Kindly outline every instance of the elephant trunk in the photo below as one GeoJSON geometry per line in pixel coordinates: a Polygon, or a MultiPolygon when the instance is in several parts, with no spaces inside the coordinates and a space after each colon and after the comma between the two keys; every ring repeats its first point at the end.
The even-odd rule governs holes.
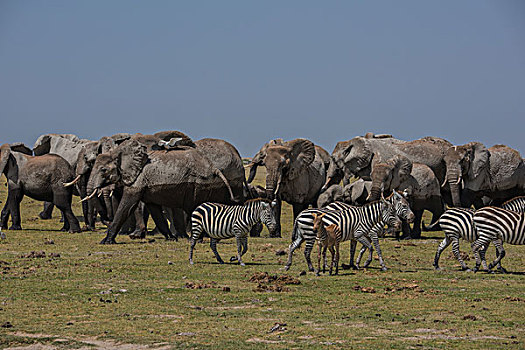
{"type": "Polygon", "coordinates": [[[282,177],[279,171],[274,171],[270,170],[267,175],[266,178],[266,186],[267,198],[270,200],[274,200],[278,194],[282,177]]]}
{"type": "Polygon", "coordinates": [[[461,168],[458,166],[447,170],[446,178],[445,182],[449,182],[452,198],[452,200],[455,207],[461,207],[460,187],[461,179],[461,168]]]}
{"type": "Polygon", "coordinates": [[[250,163],[250,170],[249,175],[247,181],[247,183],[251,183],[254,179],[257,171],[258,164],[256,163],[250,163]]]}
{"type": "Polygon", "coordinates": [[[326,181],[321,190],[323,192],[331,186],[335,184],[339,184],[343,178],[343,173],[337,166],[334,161],[331,161],[328,168],[326,176],[326,181]]]}

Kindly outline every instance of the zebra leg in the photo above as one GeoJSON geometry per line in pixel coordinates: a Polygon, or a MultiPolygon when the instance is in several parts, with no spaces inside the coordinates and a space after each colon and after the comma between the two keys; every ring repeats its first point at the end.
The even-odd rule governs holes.
{"type": "Polygon", "coordinates": [[[246,263],[242,262],[242,256],[245,252],[245,248],[247,251],[247,238],[245,237],[236,237],[237,247],[237,259],[239,263],[241,266],[245,266],[245,264],[246,263]],[[245,247],[246,245],[246,249],[245,247]]]}
{"type": "Polygon", "coordinates": [[[220,264],[224,264],[224,262],[220,256],[217,250],[217,244],[219,240],[215,238],[211,237],[210,238],[210,246],[217,260],[220,264]]]}
{"type": "Polygon", "coordinates": [[[379,258],[380,266],[381,264],[381,269],[382,271],[386,271],[387,269],[385,265],[384,261],[382,257],[382,253],[380,247],[378,238],[376,234],[371,234],[373,235],[369,238],[371,239],[379,258]]]}
{"type": "MultiPolygon", "coordinates": [[[[458,237],[454,236],[453,236],[449,238],[451,240],[452,246],[452,250],[454,255],[459,262],[463,271],[470,271],[470,270],[461,257],[460,252],[459,245],[459,241],[458,237]]],[[[477,257],[476,260],[477,262],[477,257]]]]}
{"type": "Polygon", "coordinates": [[[304,239],[303,239],[302,235],[299,235],[295,241],[293,241],[289,248],[289,251],[288,260],[284,268],[285,270],[289,270],[290,267],[292,263],[292,258],[294,250],[298,248],[302,243],[304,239]]]}
{"type": "Polygon", "coordinates": [[[320,274],[321,258],[322,252],[322,248],[320,243],[319,242],[318,247],[317,263],[317,268],[315,272],[318,277],[320,274]]]}
{"type": "Polygon", "coordinates": [[[338,262],[339,264],[339,256],[340,258],[339,251],[339,243],[336,243],[335,248],[335,275],[338,275],[339,267],[338,262]]]}
{"type": "Polygon", "coordinates": [[[357,268],[355,264],[354,263],[355,254],[357,242],[356,240],[352,239],[350,242],[350,256],[349,265],[343,264],[342,263],[342,268],[346,270],[347,269],[351,269],[356,270],[357,268]]]}
{"type": "Polygon", "coordinates": [[[497,264],[499,270],[503,269],[500,264],[501,260],[506,254],[501,241],[499,239],[497,244],[495,240],[494,243],[496,245],[497,253],[497,257],[493,262],[489,264],[488,269],[490,270],[496,266],[497,264]],[[499,248],[498,246],[499,244],[499,248]]]}
{"type": "Polygon", "coordinates": [[[335,257],[335,250],[333,246],[332,245],[329,249],[331,254],[331,262],[329,271],[329,275],[332,275],[334,265],[335,257]]]}
{"type": "Polygon", "coordinates": [[[450,245],[451,241],[448,235],[445,235],[445,237],[438,247],[436,252],[433,265],[436,270],[440,270],[439,263],[440,256],[443,251],[450,245]]]}
{"type": "Polygon", "coordinates": [[[314,271],[310,256],[312,251],[313,247],[315,241],[313,240],[311,241],[307,241],[304,253],[305,257],[308,267],[309,271],[314,271]]]}
{"type": "MultiPolygon", "coordinates": [[[[484,269],[488,272],[488,269],[485,258],[485,253],[489,242],[485,242],[479,239],[479,238],[472,244],[472,248],[474,255],[479,254],[480,259],[484,269]]],[[[476,265],[473,272],[477,272],[479,269],[480,264],[477,257],[476,258],[476,265]]]]}
{"type": "Polygon", "coordinates": [[[323,275],[326,271],[327,260],[326,262],[327,249],[328,247],[326,245],[324,246],[323,247],[322,255],[323,263],[323,275]]]}
{"type": "MultiPolygon", "coordinates": [[[[370,242],[365,236],[362,236],[357,239],[363,246],[364,246],[368,249],[370,249],[370,253],[374,252],[373,251],[373,248],[370,242]]],[[[362,255],[360,253],[356,261],[356,266],[359,270],[359,265],[362,255]]],[[[364,254],[364,251],[363,252],[364,254]]]]}
{"type": "Polygon", "coordinates": [[[193,259],[193,251],[197,241],[197,239],[194,239],[193,234],[190,240],[190,244],[189,261],[192,266],[194,264],[193,259]]]}

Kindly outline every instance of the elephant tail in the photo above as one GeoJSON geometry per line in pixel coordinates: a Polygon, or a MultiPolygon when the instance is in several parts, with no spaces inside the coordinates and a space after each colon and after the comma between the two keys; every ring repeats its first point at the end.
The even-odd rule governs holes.
{"type": "Polygon", "coordinates": [[[215,168],[215,174],[218,175],[225,184],[229,192],[231,200],[235,203],[239,202],[239,199],[235,198],[235,197],[232,190],[230,185],[227,179],[224,175],[219,169],[215,168]]]}

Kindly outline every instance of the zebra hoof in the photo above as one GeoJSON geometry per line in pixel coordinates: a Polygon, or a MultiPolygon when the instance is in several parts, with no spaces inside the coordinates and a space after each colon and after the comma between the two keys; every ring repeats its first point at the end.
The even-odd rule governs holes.
{"type": "Polygon", "coordinates": [[[441,271],[441,268],[439,266],[435,265],[434,264],[434,269],[437,271],[441,271]]]}
{"type": "Polygon", "coordinates": [[[504,274],[507,274],[508,272],[505,268],[501,267],[500,268],[499,266],[498,271],[504,274]]]}
{"type": "Polygon", "coordinates": [[[381,267],[382,272],[383,271],[387,271],[387,267],[386,266],[382,266],[384,267],[381,267]]]}
{"type": "Polygon", "coordinates": [[[193,260],[189,260],[190,265],[194,265],[194,264],[193,260]]]}
{"type": "Polygon", "coordinates": [[[233,262],[237,260],[237,257],[236,256],[232,256],[231,258],[230,256],[230,262],[233,262]]]}
{"type": "Polygon", "coordinates": [[[240,266],[245,266],[245,264],[246,263],[242,262],[241,261],[240,266]]]}
{"type": "Polygon", "coordinates": [[[284,268],[285,271],[288,271],[290,269],[290,265],[285,265],[284,268]]]}

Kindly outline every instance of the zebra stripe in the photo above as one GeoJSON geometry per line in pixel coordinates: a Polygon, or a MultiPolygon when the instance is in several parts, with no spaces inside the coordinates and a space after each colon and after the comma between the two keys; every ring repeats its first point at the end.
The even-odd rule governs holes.
{"type": "Polygon", "coordinates": [[[343,210],[315,209],[309,209],[305,210],[298,215],[294,224],[294,230],[292,236],[293,241],[289,249],[288,261],[285,267],[286,271],[290,268],[294,250],[300,246],[306,240],[306,246],[304,254],[310,271],[314,271],[310,256],[316,237],[313,231],[313,213],[317,214],[324,213],[323,220],[323,225],[337,225],[341,231],[341,241],[352,240],[357,240],[366,246],[372,251],[372,243],[377,251],[382,269],[386,269],[381,253],[378,240],[378,234],[383,228],[385,224],[393,225],[400,224],[400,221],[396,214],[394,205],[385,200],[381,200],[366,204],[361,207],[350,207],[343,210]]]}
{"type": "MultiPolygon", "coordinates": [[[[520,213],[496,207],[487,207],[477,210],[474,215],[473,221],[479,236],[473,244],[473,248],[474,252],[480,251],[484,253],[487,248],[488,243],[496,239],[500,239],[504,242],[515,245],[521,245],[525,244],[525,213],[520,213]]],[[[505,251],[502,246],[502,250],[495,260],[487,268],[484,256],[482,256],[483,267],[487,270],[491,269],[500,262],[505,255],[505,251]]]]}
{"type": "MultiPolygon", "coordinates": [[[[478,238],[478,234],[474,227],[473,216],[474,218],[474,210],[463,208],[453,208],[446,211],[439,220],[439,224],[445,233],[445,238],[438,247],[433,264],[436,269],[439,269],[439,259],[442,252],[452,243],[452,249],[456,258],[460,263],[463,270],[468,270],[468,268],[460,256],[459,243],[460,238],[472,243],[478,238]]],[[[525,212],[525,196],[520,196],[503,203],[502,208],[507,210],[511,210],[517,212],[525,212]]],[[[497,256],[503,248],[501,240],[496,239],[493,242],[496,247],[497,256]]],[[[480,257],[475,253],[476,262],[476,266],[480,266],[480,257]]],[[[505,271],[499,262],[498,269],[505,271]]],[[[479,251],[480,254],[484,254],[484,251],[479,251]]],[[[483,256],[481,259],[484,260],[483,256]]]]}
{"type": "Polygon", "coordinates": [[[513,211],[518,212],[525,212],[525,196],[520,196],[512,199],[503,203],[501,207],[504,209],[513,211]]]}
{"type": "Polygon", "coordinates": [[[237,241],[238,260],[241,265],[245,265],[241,259],[248,249],[247,244],[248,233],[255,224],[262,221],[270,230],[275,229],[276,223],[272,208],[274,206],[265,200],[256,199],[247,201],[244,205],[229,205],[214,203],[206,203],[202,204],[195,209],[191,216],[192,228],[192,232],[190,242],[190,252],[189,256],[190,264],[193,264],[193,251],[196,243],[203,233],[207,233],[210,237],[210,246],[216,258],[219,263],[224,263],[219,254],[216,248],[217,242],[222,239],[231,238],[235,237],[237,241]]]}

